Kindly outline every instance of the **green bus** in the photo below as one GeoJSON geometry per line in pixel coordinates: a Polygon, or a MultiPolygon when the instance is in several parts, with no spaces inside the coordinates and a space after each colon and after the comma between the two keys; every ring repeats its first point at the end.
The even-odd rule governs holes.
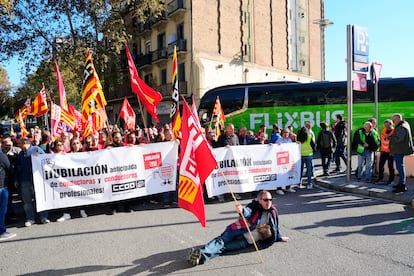
{"type": "MultiPolygon", "coordinates": [[[[226,123],[233,123],[237,129],[243,126],[257,133],[261,124],[271,130],[273,124],[277,124],[281,129],[291,125],[296,129],[304,126],[305,122],[310,122],[316,135],[320,131],[319,122],[325,122],[329,125],[336,120],[336,115],[341,114],[347,120],[347,81],[335,82],[322,81],[310,83],[282,82],[253,83],[230,85],[215,88],[205,93],[200,100],[199,109],[199,114],[203,123],[209,123],[216,99],[218,95],[226,118],[226,123]]],[[[380,79],[378,86],[378,128],[382,129],[384,120],[391,118],[394,113],[401,113],[404,120],[408,121],[413,129],[414,123],[414,77],[412,78],[388,78],[380,79]]],[[[369,80],[367,92],[353,91],[353,112],[352,129],[357,129],[363,126],[364,122],[375,116],[374,91],[374,86],[369,80]]]]}

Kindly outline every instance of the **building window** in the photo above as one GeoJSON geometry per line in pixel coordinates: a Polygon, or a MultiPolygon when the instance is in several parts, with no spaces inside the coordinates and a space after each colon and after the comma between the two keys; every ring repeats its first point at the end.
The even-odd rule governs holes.
{"type": "Polygon", "coordinates": [[[153,79],[152,74],[148,74],[144,76],[144,81],[147,85],[151,86],[155,84],[152,83],[153,79]]]}
{"type": "Polygon", "coordinates": [[[185,63],[180,63],[178,66],[178,80],[181,81],[185,81],[185,63]]]}
{"type": "Polygon", "coordinates": [[[151,52],[151,42],[152,41],[148,40],[146,41],[145,42],[145,54],[150,54],[151,52]]]}
{"type": "Polygon", "coordinates": [[[177,40],[185,39],[184,38],[184,24],[182,23],[180,24],[178,24],[177,27],[177,40]]]}
{"type": "Polygon", "coordinates": [[[165,33],[162,33],[157,36],[157,49],[162,49],[166,47],[166,37],[165,33]]]}
{"type": "Polygon", "coordinates": [[[167,70],[165,69],[161,69],[160,76],[161,74],[161,85],[163,85],[167,83],[167,70]]]}

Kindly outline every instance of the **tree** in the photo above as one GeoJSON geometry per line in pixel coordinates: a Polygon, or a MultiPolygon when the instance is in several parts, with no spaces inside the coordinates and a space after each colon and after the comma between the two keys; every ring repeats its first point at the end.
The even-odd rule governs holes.
{"type": "Polygon", "coordinates": [[[12,13],[11,10],[13,6],[14,2],[13,0],[0,0],[0,16],[8,14],[9,15],[13,14],[12,13]]]}
{"type": "MultiPolygon", "coordinates": [[[[14,0],[14,6],[8,5],[5,10],[4,0],[0,0],[0,52],[0,59],[7,60],[14,56],[18,56],[19,62],[23,64],[27,82],[18,92],[18,97],[40,85],[48,79],[54,77],[53,66],[53,57],[57,58],[67,93],[70,101],[71,95],[80,95],[86,48],[90,48],[93,53],[94,63],[102,82],[104,89],[114,90],[118,85],[122,86],[123,77],[113,73],[121,70],[120,53],[125,43],[131,39],[134,22],[143,22],[149,17],[157,17],[164,9],[164,4],[158,0],[14,0]],[[7,13],[1,12],[3,8],[7,13]],[[37,82],[35,86],[33,82],[37,82]]],[[[56,80],[50,82],[51,87],[56,80]]]]}
{"type": "Polygon", "coordinates": [[[12,96],[11,94],[13,87],[9,81],[7,72],[0,64],[0,116],[2,117],[5,115],[9,115],[12,110],[11,108],[12,96]]]}

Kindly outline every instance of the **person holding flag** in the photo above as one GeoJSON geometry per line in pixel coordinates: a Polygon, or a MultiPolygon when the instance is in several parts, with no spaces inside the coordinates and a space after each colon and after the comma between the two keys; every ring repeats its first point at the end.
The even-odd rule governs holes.
{"type": "Polygon", "coordinates": [[[188,255],[188,262],[194,266],[206,263],[209,260],[225,253],[239,250],[251,246],[253,243],[252,236],[255,242],[259,242],[260,248],[266,248],[270,246],[275,242],[285,242],[289,241],[289,237],[283,237],[280,228],[278,216],[276,208],[272,203],[272,197],[270,192],[264,190],[259,192],[257,199],[251,200],[253,201],[244,207],[236,202],[236,211],[240,216],[238,220],[227,226],[224,232],[219,236],[213,239],[200,249],[191,249],[188,255]],[[245,223],[246,219],[250,230],[251,236],[245,223]]]}

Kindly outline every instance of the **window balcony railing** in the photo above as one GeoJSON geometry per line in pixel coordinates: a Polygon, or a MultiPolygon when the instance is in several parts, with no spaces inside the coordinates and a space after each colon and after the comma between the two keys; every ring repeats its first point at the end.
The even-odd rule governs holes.
{"type": "Polygon", "coordinates": [[[150,65],[152,62],[152,55],[150,52],[149,54],[141,55],[136,56],[135,61],[135,63],[138,68],[146,65],[150,65]]]}
{"type": "MultiPolygon", "coordinates": [[[[156,91],[160,92],[164,99],[166,100],[171,99],[172,95],[172,87],[171,83],[167,83],[167,84],[160,85],[154,88],[156,91]]],[[[183,95],[183,96],[187,95],[187,82],[185,81],[179,81],[179,86],[178,84],[179,90],[179,95],[183,95]]]]}
{"type": "Polygon", "coordinates": [[[167,5],[168,12],[168,16],[172,16],[180,13],[181,12],[185,12],[184,0],[174,0],[170,2],[167,5]]]}
{"type": "Polygon", "coordinates": [[[163,60],[167,60],[168,59],[168,55],[167,48],[160,48],[162,49],[158,49],[152,52],[152,61],[153,63],[156,62],[163,60]]]}
{"type": "Polygon", "coordinates": [[[137,24],[137,32],[140,34],[144,33],[148,31],[151,31],[152,22],[150,20],[144,23],[141,23],[137,24]]]}
{"type": "Polygon", "coordinates": [[[178,39],[177,41],[170,43],[169,42],[168,49],[168,55],[172,55],[174,50],[174,47],[176,44],[177,48],[177,53],[187,52],[186,43],[186,39],[178,39]]]}
{"type": "Polygon", "coordinates": [[[158,17],[153,19],[152,22],[152,27],[155,27],[163,25],[167,23],[167,17],[166,12],[162,12],[162,14],[158,17]]]}

